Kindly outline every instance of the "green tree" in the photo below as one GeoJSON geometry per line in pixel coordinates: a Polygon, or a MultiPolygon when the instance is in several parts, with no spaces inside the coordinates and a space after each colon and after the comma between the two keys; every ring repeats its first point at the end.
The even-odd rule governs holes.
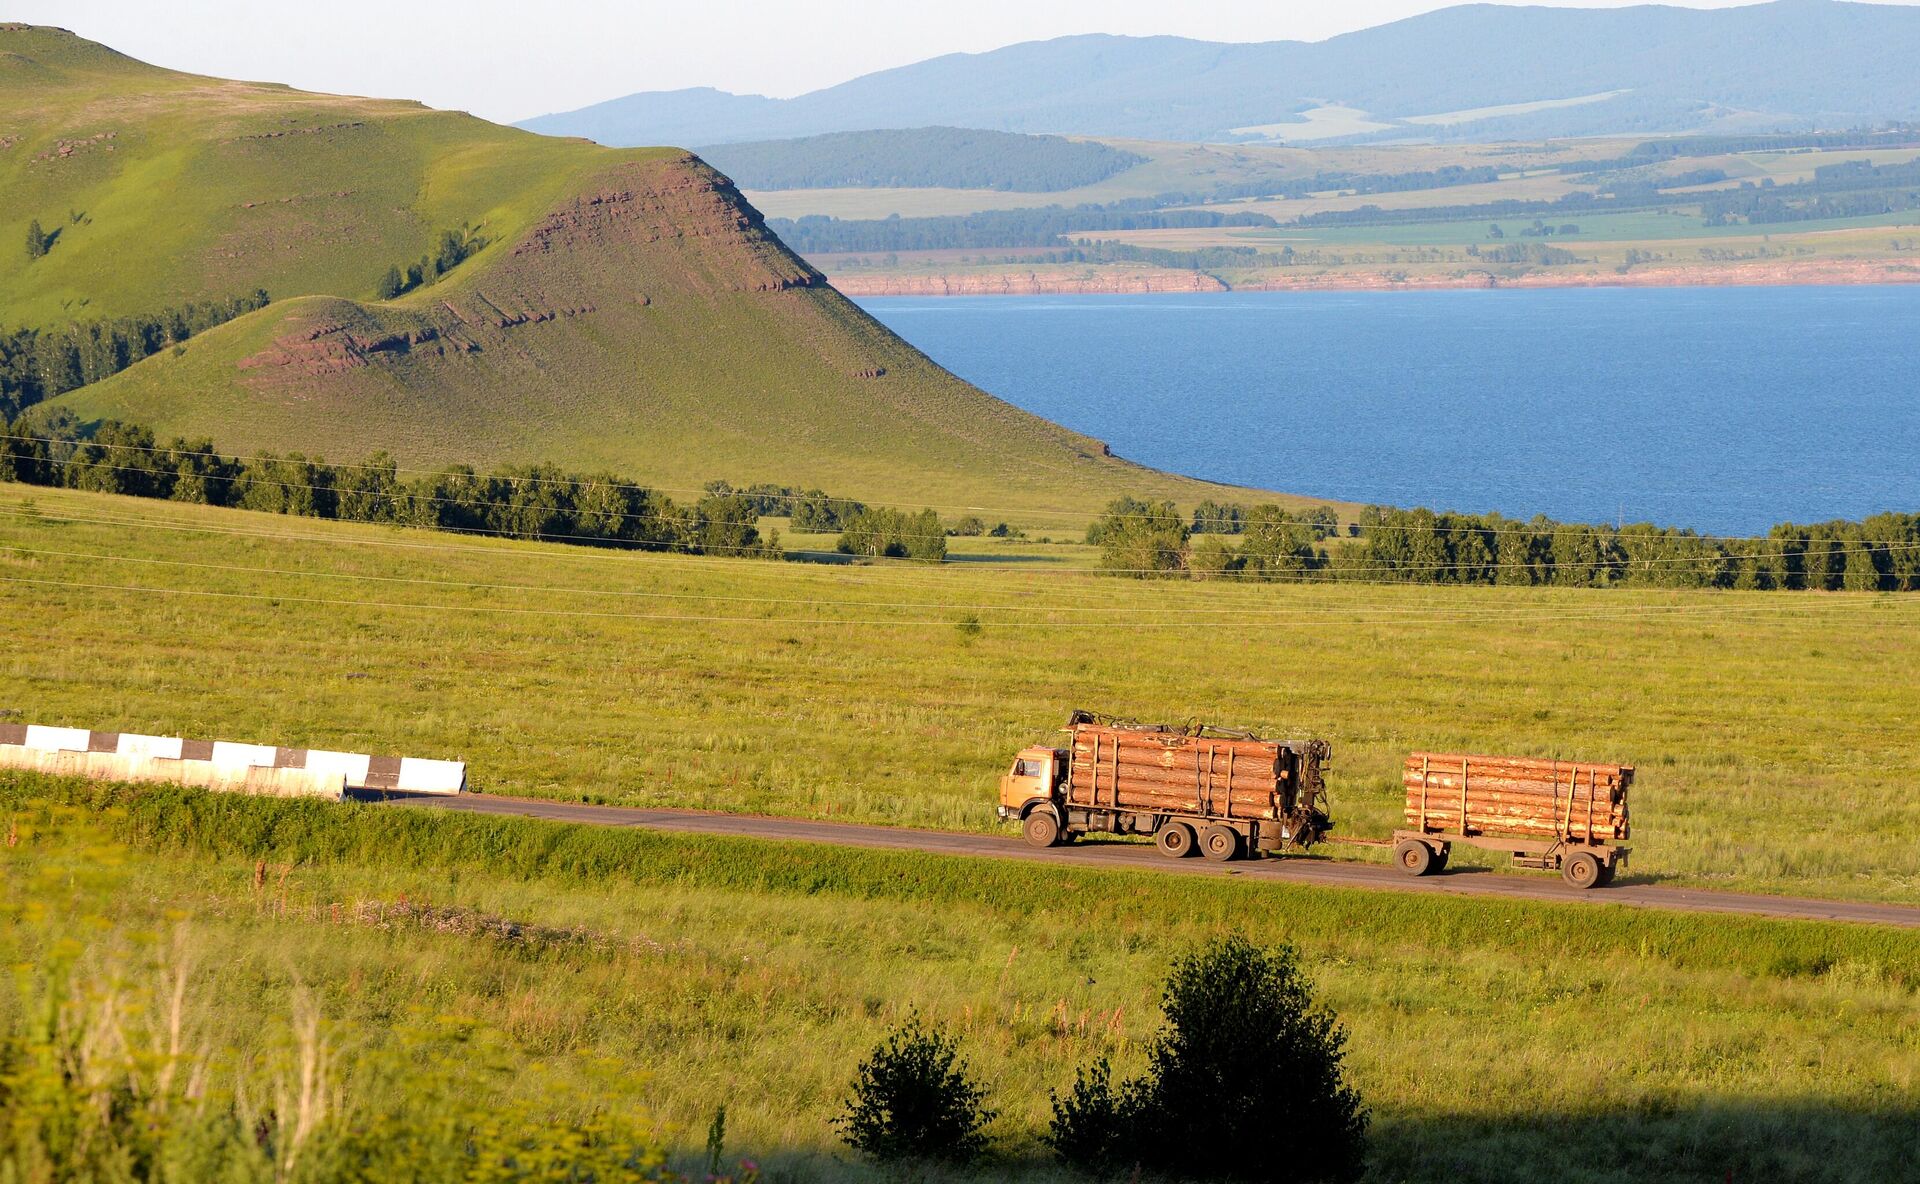
{"type": "Polygon", "coordinates": [[[1883,588],[1883,574],[1876,560],[1876,547],[1870,546],[1863,535],[1856,531],[1855,536],[1845,541],[1846,552],[1844,566],[1843,587],[1849,591],[1877,591],[1883,588]]]}
{"type": "Polygon", "coordinates": [[[1361,1174],[1370,1114],[1344,1074],[1346,1035],[1331,1012],[1317,1002],[1290,946],[1266,949],[1232,936],[1175,961],[1162,994],[1163,1024],[1148,1050],[1148,1067],[1143,1077],[1115,1086],[1104,1059],[1081,1071],[1068,1095],[1053,1094],[1053,1117],[1047,1141],[1068,1162],[1101,1172],[1133,1164],[1177,1178],[1239,1180],[1354,1181],[1361,1174]],[[1273,1132],[1302,1131],[1307,1137],[1288,1141],[1278,1157],[1273,1132]]]}
{"type": "Polygon", "coordinates": [[[1111,573],[1144,578],[1171,574],[1183,569],[1189,532],[1186,519],[1171,501],[1149,502],[1123,497],[1109,504],[1105,514],[1088,529],[1088,541],[1101,547],[1101,568],[1111,573]]]}
{"type": "Polygon", "coordinates": [[[382,300],[390,300],[400,295],[404,288],[405,282],[397,265],[390,265],[376,286],[376,298],[382,300]]]}
{"type": "Polygon", "coordinates": [[[883,1039],[859,1065],[842,1113],[833,1121],[844,1142],[854,1149],[880,1161],[930,1160],[966,1163],[985,1149],[984,1127],[996,1113],[983,1105],[986,1090],[971,1079],[966,1064],[958,1059],[958,1040],[938,1026],[928,1028],[915,1013],[883,1039]]]}
{"type": "Polygon", "coordinates": [[[26,237],[26,248],[29,259],[37,259],[47,255],[52,240],[43,230],[39,220],[35,219],[30,222],[26,237]]]}

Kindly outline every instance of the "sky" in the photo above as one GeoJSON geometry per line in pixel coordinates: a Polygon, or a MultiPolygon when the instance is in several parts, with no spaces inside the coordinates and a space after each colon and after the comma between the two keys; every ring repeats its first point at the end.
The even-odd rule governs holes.
{"type": "MultiPolygon", "coordinates": [[[[1219,41],[1316,40],[1446,6],[1429,0],[947,0],[353,0],[293,4],[280,0],[0,0],[0,19],[59,25],[154,64],[215,76],[283,82],[302,89],[412,99],[506,123],[640,91],[702,86],[785,98],[877,70],[952,52],[979,52],[1021,41],[1092,32],[1138,35],[1171,34],[1219,41]]],[[[1586,0],[1560,6],[1621,7],[1635,0],[1586,0]]],[[[1684,0],[1687,7],[1729,7],[1743,0],[1684,0]]]]}

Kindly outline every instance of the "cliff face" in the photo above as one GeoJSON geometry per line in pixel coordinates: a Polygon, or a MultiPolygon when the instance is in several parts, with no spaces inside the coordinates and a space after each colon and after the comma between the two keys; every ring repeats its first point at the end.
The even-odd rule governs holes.
{"type": "Polygon", "coordinates": [[[760,217],[721,176],[689,153],[668,159],[624,162],[591,179],[574,195],[547,210],[510,243],[495,245],[433,286],[394,302],[371,304],[342,300],[311,302],[289,314],[269,345],[237,361],[248,385],[264,392],[369,367],[406,370],[404,381],[427,381],[421,367],[469,366],[487,372],[551,369],[565,359],[547,354],[573,344],[558,336],[523,331],[569,320],[611,334],[629,332],[641,311],[660,301],[719,301],[725,297],[824,287],[824,278],[767,232],[760,217]]]}
{"type": "Polygon", "coordinates": [[[1145,267],[1140,268],[1063,271],[1016,270],[938,274],[842,274],[831,277],[834,287],[850,296],[958,296],[1074,294],[1133,294],[1225,291],[1228,287],[1216,277],[1203,273],[1145,267]]]}

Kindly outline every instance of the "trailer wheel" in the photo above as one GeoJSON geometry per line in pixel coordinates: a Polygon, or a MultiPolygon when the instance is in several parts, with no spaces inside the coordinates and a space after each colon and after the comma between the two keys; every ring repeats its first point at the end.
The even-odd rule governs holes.
{"type": "Polygon", "coordinates": [[[1603,887],[1611,885],[1614,881],[1618,866],[1618,861],[1610,861],[1602,864],[1596,886],[1603,887]]]}
{"type": "Polygon", "coordinates": [[[1433,856],[1429,874],[1437,874],[1446,870],[1449,863],[1451,846],[1442,846],[1433,856]]]}
{"type": "Polygon", "coordinates": [[[1161,854],[1171,858],[1182,858],[1192,855],[1197,847],[1193,828],[1184,823],[1176,822],[1168,822],[1160,827],[1155,837],[1156,844],[1161,854]]]}
{"type": "Polygon", "coordinates": [[[1222,825],[1216,824],[1208,827],[1201,837],[1200,844],[1204,857],[1210,861],[1221,862],[1231,861],[1239,856],[1241,847],[1240,835],[1232,828],[1222,825]]]}
{"type": "Polygon", "coordinates": [[[1600,884],[1602,868],[1599,860],[1589,852],[1579,851],[1564,860],[1561,868],[1563,878],[1569,885],[1582,890],[1594,888],[1600,884]]]}
{"type": "Polygon", "coordinates": [[[1048,848],[1056,845],[1060,838],[1060,828],[1058,820],[1049,809],[1035,809],[1025,820],[1022,828],[1023,838],[1029,845],[1039,848],[1048,848]]]}
{"type": "Polygon", "coordinates": [[[1434,858],[1431,847],[1425,842],[1410,839],[1401,841],[1395,848],[1394,857],[1396,865],[1402,870],[1414,876],[1422,876],[1428,874],[1432,869],[1434,858]]]}

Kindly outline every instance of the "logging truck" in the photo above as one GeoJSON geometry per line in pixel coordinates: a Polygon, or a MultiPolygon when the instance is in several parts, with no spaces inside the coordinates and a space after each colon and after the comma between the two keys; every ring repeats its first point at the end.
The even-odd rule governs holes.
{"type": "Polygon", "coordinates": [[[1626,766],[1498,756],[1417,752],[1405,758],[1404,771],[1406,829],[1394,831],[1394,862],[1409,875],[1427,875],[1445,869],[1452,844],[1509,852],[1516,867],[1559,871],[1568,884],[1583,889],[1607,886],[1628,859],[1630,831],[1627,796],[1635,770],[1626,766]]]}
{"type": "Polygon", "coordinates": [[[1219,861],[1309,847],[1332,827],[1323,805],[1322,767],[1330,762],[1331,748],[1324,740],[1284,741],[1264,739],[1250,733],[1198,725],[1177,726],[1131,723],[1075,712],[1068,723],[1066,747],[1035,746],[1021,750],[1000,782],[999,818],[1019,822],[1025,842],[1037,847],[1051,847],[1094,832],[1152,837],[1161,854],[1175,859],[1196,854],[1219,861]]]}

